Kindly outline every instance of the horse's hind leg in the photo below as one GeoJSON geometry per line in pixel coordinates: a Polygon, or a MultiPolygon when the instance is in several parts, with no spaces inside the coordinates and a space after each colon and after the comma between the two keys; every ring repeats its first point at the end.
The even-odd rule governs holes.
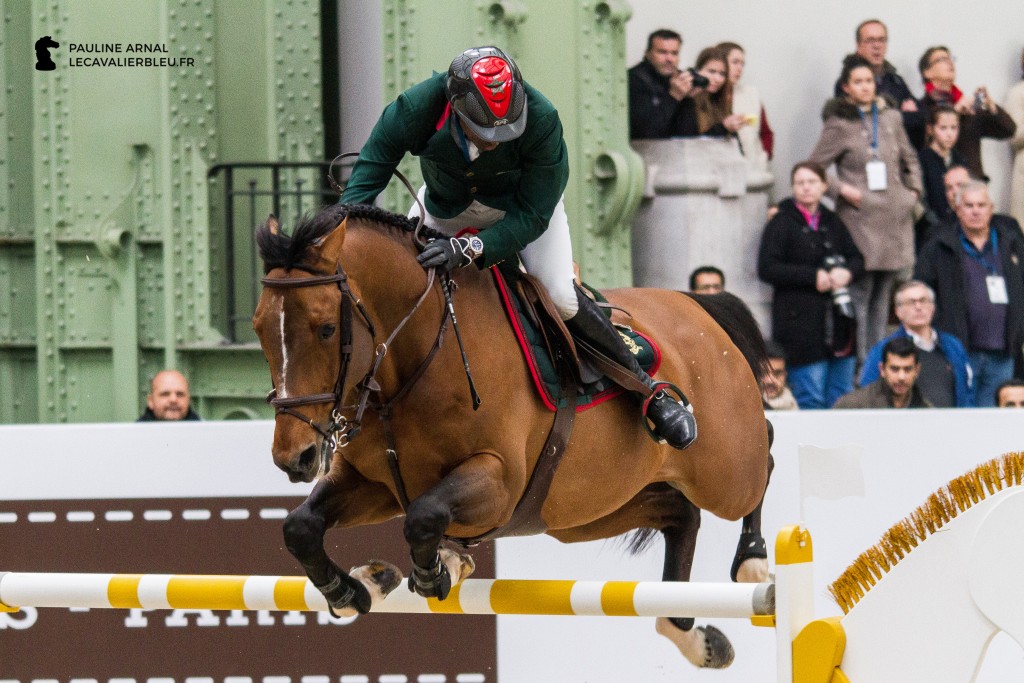
{"type": "Polygon", "coordinates": [[[453,585],[473,571],[472,558],[449,551],[442,551],[441,544],[449,527],[453,524],[471,528],[490,525],[497,526],[499,517],[509,504],[509,496],[501,476],[501,460],[488,453],[480,453],[465,461],[433,487],[411,502],[407,508],[404,529],[405,536],[410,548],[413,567],[409,580],[409,589],[425,597],[435,597],[444,600],[453,585]]]}
{"type": "MultiPolygon", "coordinates": [[[[730,572],[731,579],[738,582],[757,583],[766,581],[769,575],[769,567],[767,559],[767,546],[761,530],[761,516],[764,496],[753,511],[743,518],[741,533],[730,572]]],[[[774,467],[774,460],[769,452],[768,461],[768,477],[769,481],[774,467]]],[[[769,421],[769,434],[770,442],[773,435],[773,430],[769,421]]]]}
{"type": "MultiPolygon", "coordinates": [[[[648,486],[620,509],[587,525],[571,529],[548,531],[550,535],[564,542],[577,542],[609,537],[637,530],[631,544],[634,553],[642,550],[654,529],[661,530],[665,541],[663,581],[689,581],[700,523],[700,510],[680,492],[667,484],[659,483],[648,486]]],[[[657,618],[656,631],[671,641],[690,662],[699,667],[723,668],[732,663],[734,651],[726,636],[713,626],[708,625],[694,628],[694,618],[657,618]]]]}
{"type": "Polygon", "coordinates": [[[380,521],[396,515],[398,511],[386,488],[370,483],[349,468],[339,479],[325,478],[316,485],[305,501],[287,516],[283,528],[286,547],[299,562],[312,582],[325,597],[331,608],[347,613],[350,609],[362,613],[368,612],[373,604],[382,599],[401,582],[401,571],[386,562],[376,561],[353,570],[351,575],[344,572],[330,558],[323,547],[326,530],[336,525],[349,526],[380,521]],[[356,514],[347,514],[353,506],[360,511],[356,514]]]}

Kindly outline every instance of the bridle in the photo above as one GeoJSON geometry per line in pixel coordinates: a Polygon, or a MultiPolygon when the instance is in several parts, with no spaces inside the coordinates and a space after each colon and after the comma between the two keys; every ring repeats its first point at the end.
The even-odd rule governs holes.
{"type": "MultiPolygon", "coordinates": [[[[375,328],[364,306],[351,290],[346,272],[339,261],[334,274],[324,274],[309,270],[310,276],[275,278],[265,277],[260,280],[264,287],[289,289],[336,284],[340,292],[339,369],[333,389],[329,392],[282,398],[278,397],[276,387],[267,395],[267,402],[273,406],[277,415],[286,414],[306,423],[322,437],[320,453],[320,474],[329,470],[330,458],[338,449],[346,447],[361,429],[363,415],[370,402],[371,394],[378,394],[381,389],[376,377],[382,361],[395,338],[425,301],[434,285],[435,272],[432,268],[428,273],[426,287],[412,308],[384,341],[375,345],[374,357],[366,374],[358,383],[359,393],[356,404],[343,407],[343,393],[353,351],[352,345],[354,310],[358,312],[373,341],[376,337],[375,328]],[[294,408],[323,403],[333,403],[329,417],[322,423],[318,423],[294,408]],[[348,420],[343,412],[353,408],[357,409],[353,419],[348,420]]],[[[388,420],[392,405],[402,398],[425,370],[441,345],[447,321],[446,308],[433,348],[410,379],[395,396],[385,403],[377,402],[373,406],[383,420],[388,440],[388,456],[397,462],[388,420]]]]}

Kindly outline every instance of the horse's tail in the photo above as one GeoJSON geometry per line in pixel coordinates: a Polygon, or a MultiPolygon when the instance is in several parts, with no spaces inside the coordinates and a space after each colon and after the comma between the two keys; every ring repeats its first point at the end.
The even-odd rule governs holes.
{"type": "Polygon", "coordinates": [[[759,327],[750,310],[744,302],[736,296],[727,292],[716,294],[703,294],[680,292],[696,301],[727,334],[740,351],[751,369],[760,387],[762,375],[770,369],[768,354],[764,339],[759,327]]]}

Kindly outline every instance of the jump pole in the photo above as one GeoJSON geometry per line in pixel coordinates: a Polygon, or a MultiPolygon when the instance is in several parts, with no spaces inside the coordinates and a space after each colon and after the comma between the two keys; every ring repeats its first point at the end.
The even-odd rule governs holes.
{"type": "MultiPolygon", "coordinates": [[[[419,613],[517,615],[564,615],[666,617],[754,618],[775,614],[774,584],[540,580],[468,579],[455,586],[444,601],[423,598],[400,586],[372,611],[376,613],[419,613]]],[[[8,609],[23,607],[185,609],[303,611],[328,611],[325,599],[306,577],[270,576],[164,575],[0,572],[0,603],[8,609]]]]}

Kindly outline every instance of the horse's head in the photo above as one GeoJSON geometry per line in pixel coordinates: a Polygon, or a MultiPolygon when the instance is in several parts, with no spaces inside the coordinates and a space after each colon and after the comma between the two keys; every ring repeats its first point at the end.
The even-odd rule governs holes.
{"type": "Polygon", "coordinates": [[[257,231],[256,238],[266,275],[263,289],[253,319],[253,325],[269,365],[274,388],[270,399],[277,411],[272,452],[275,463],[294,481],[310,481],[328,468],[334,450],[332,440],[337,425],[331,414],[341,405],[345,353],[350,349],[352,330],[351,300],[339,259],[345,236],[344,215],[338,207],[330,207],[298,225],[291,236],[282,233],[273,215],[257,231]]]}

